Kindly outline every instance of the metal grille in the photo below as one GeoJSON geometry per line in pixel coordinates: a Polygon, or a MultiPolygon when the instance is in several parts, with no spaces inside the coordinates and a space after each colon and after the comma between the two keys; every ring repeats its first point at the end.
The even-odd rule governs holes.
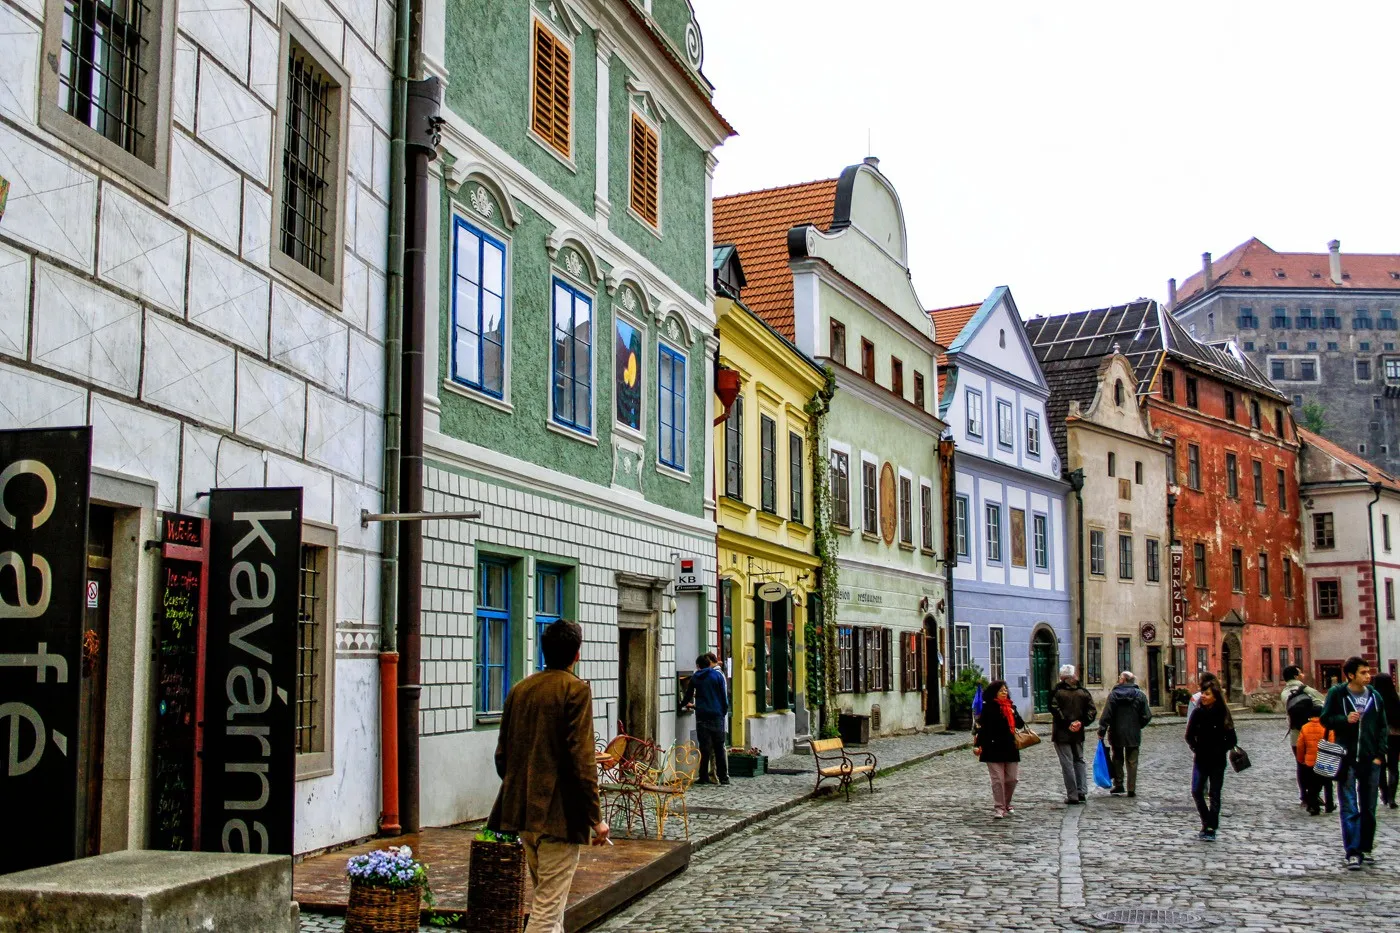
{"type": "Polygon", "coordinates": [[[323,624],[322,614],[325,583],[322,570],[323,548],[302,545],[298,614],[296,697],[296,751],[300,753],[320,751],[321,733],[323,624]]]}
{"type": "Polygon", "coordinates": [[[1152,908],[1135,907],[1110,909],[1094,914],[1095,919],[1113,923],[1134,925],[1151,924],[1155,925],[1162,924],[1195,923],[1206,919],[1201,913],[1196,911],[1167,908],[1152,908]]]}
{"type": "Polygon", "coordinates": [[[283,156],[283,186],[281,240],[282,252],[317,275],[329,280],[331,276],[334,223],[333,150],[336,142],[332,135],[332,102],[336,87],[300,47],[291,42],[288,61],[286,116],[283,156]]]}
{"type": "Polygon", "coordinates": [[[123,149],[136,154],[144,136],[138,121],[148,101],[141,94],[147,72],[144,64],[148,42],[142,31],[151,9],[143,0],[65,0],[59,67],[59,107],[123,149]]]}

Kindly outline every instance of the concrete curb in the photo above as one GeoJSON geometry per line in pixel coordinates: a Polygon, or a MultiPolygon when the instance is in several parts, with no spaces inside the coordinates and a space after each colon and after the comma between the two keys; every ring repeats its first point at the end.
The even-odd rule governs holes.
{"type": "MultiPolygon", "coordinates": [[[[820,798],[815,792],[804,792],[739,820],[699,840],[691,840],[691,854],[695,853],[736,833],[795,808],[806,802],[816,801],[828,795],[822,794],[820,798]]],[[[919,754],[903,761],[878,769],[875,776],[882,777],[894,772],[957,751],[971,748],[972,742],[970,738],[965,742],[919,754]]]]}

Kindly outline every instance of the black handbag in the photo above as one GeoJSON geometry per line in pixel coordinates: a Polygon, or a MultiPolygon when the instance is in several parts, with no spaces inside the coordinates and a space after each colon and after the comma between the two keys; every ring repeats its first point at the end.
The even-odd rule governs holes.
{"type": "Polygon", "coordinates": [[[1247,753],[1243,748],[1237,746],[1229,751],[1229,760],[1232,767],[1235,772],[1241,772],[1251,767],[1251,762],[1247,753]]]}

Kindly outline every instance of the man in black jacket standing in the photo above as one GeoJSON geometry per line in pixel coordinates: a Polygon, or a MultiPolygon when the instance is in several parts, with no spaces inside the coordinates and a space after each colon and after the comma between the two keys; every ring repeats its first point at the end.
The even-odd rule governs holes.
{"type": "Polygon", "coordinates": [[[717,658],[712,652],[697,657],[695,670],[683,696],[682,709],[694,709],[696,716],[696,731],[700,751],[699,782],[729,784],[727,768],[727,736],[724,719],[728,713],[728,685],[717,658]],[[717,776],[717,781],[710,776],[711,761],[717,776]]]}
{"type": "Polygon", "coordinates": [[[1146,696],[1136,682],[1135,675],[1129,671],[1122,671],[1118,683],[1110,693],[1100,721],[1099,735],[1102,740],[1106,734],[1111,751],[1111,768],[1113,780],[1112,795],[1124,794],[1124,774],[1126,766],[1126,792],[1129,797],[1136,797],[1136,779],[1142,728],[1151,721],[1151,713],[1146,696]]]}
{"type": "Polygon", "coordinates": [[[1091,694],[1076,681],[1074,665],[1066,664],[1060,668],[1060,680],[1051,692],[1049,706],[1053,721],[1052,738],[1060,764],[1066,791],[1066,804],[1073,805],[1084,803],[1087,799],[1088,784],[1083,749],[1086,729],[1094,722],[1097,713],[1091,694]]]}

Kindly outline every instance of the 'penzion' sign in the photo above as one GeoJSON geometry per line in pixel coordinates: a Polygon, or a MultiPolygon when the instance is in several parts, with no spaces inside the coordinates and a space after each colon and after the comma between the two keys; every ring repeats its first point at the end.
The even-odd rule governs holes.
{"type": "Polygon", "coordinates": [[[0,431],[0,800],[5,800],[7,844],[0,846],[0,874],[74,859],[79,716],[86,567],[86,542],[90,452],[89,427],[54,430],[0,431]]]}
{"type": "Polygon", "coordinates": [[[1171,638],[1173,647],[1185,647],[1185,625],[1186,605],[1183,575],[1184,552],[1181,544],[1173,544],[1170,549],[1172,624],[1171,638]]]}
{"type": "Polygon", "coordinates": [[[292,855],[295,770],[296,660],[301,529],[302,488],[274,489],[215,489],[210,496],[210,551],[201,802],[202,850],[292,855]]]}

